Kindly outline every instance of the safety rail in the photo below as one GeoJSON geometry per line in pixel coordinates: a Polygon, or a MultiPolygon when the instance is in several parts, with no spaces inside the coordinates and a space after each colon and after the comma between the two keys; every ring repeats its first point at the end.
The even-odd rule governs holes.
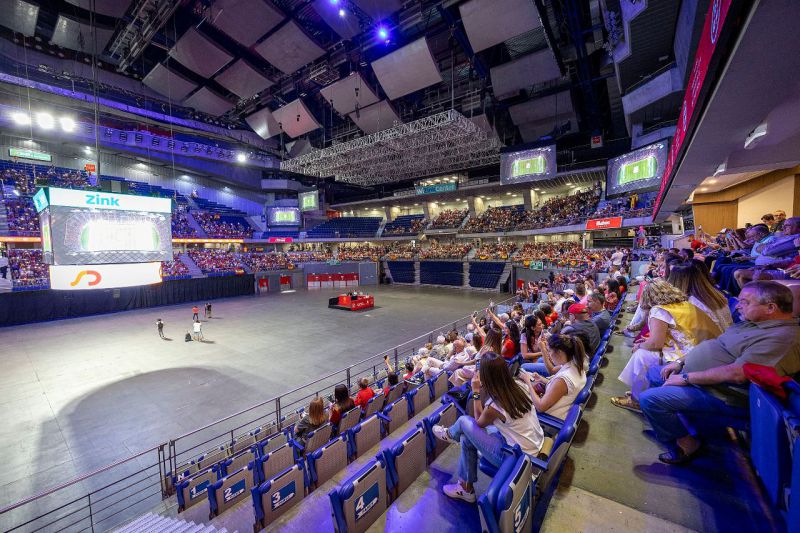
{"type": "MultiPolygon", "coordinates": [[[[462,329],[472,321],[468,315],[339,370],[332,372],[303,385],[135,454],[89,472],[0,509],[0,530],[8,532],[63,531],[106,531],[148,512],[167,512],[176,505],[168,500],[172,493],[168,475],[204,453],[229,445],[257,428],[263,429],[260,438],[279,432],[293,423],[311,399],[320,396],[329,397],[335,385],[342,383],[352,389],[360,377],[369,377],[373,383],[385,375],[384,356],[388,357],[395,370],[423,344],[452,329],[462,329]]],[[[512,301],[512,297],[495,304],[502,305],[512,301]]]]}

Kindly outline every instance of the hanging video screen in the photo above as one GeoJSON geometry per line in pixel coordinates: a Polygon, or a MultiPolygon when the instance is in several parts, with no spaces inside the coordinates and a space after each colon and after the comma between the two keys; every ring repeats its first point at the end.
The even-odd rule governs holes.
{"type": "Polygon", "coordinates": [[[290,207],[272,207],[267,209],[268,215],[268,226],[298,226],[300,223],[300,211],[298,208],[290,207]]]}
{"type": "Polygon", "coordinates": [[[318,191],[314,190],[314,191],[299,193],[298,196],[299,204],[301,211],[315,211],[319,209],[318,191]]]}
{"type": "Polygon", "coordinates": [[[542,147],[526,150],[501,154],[501,183],[505,185],[551,179],[557,174],[556,155],[556,145],[550,145],[542,147]]]}
{"type": "Polygon", "coordinates": [[[608,161],[606,196],[614,196],[632,192],[653,189],[659,186],[664,172],[668,153],[668,140],[662,140],[608,161]]]}

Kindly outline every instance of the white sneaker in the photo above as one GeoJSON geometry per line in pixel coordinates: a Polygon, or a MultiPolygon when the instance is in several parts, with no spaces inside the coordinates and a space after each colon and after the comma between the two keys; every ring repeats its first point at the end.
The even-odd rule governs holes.
{"type": "Polygon", "coordinates": [[[450,436],[448,432],[447,428],[441,425],[433,425],[432,430],[434,436],[443,441],[449,443],[456,443],[450,436]]]}
{"type": "Polygon", "coordinates": [[[475,492],[468,492],[462,487],[460,483],[454,483],[456,484],[444,485],[443,488],[443,493],[447,496],[454,499],[460,499],[469,503],[475,503],[477,499],[475,492]]]}

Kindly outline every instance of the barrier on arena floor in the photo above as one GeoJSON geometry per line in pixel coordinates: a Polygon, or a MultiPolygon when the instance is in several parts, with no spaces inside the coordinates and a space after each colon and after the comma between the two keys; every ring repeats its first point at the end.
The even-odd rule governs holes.
{"type": "MultiPolygon", "coordinates": [[[[388,357],[394,368],[398,368],[402,360],[413,355],[418,348],[451,329],[465,328],[472,317],[465,316],[361,361],[172,439],[24,499],[0,509],[0,531],[55,530],[107,530],[157,508],[163,499],[177,493],[179,483],[202,472],[209,471],[208,484],[197,489],[194,497],[203,502],[209,502],[203,490],[240,465],[242,451],[253,445],[263,455],[287,445],[287,435],[281,431],[297,422],[304,407],[315,397],[328,397],[336,384],[343,383],[352,389],[360,377],[368,377],[373,382],[386,377],[384,357],[388,357]]],[[[377,413],[348,431],[346,450],[349,456],[361,455],[380,439],[382,413],[377,413]]],[[[447,380],[433,382],[433,389],[437,398],[446,390],[447,380]]],[[[261,515],[267,523],[286,508],[282,507],[261,515]]],[[[408,417],[408,399],[400,389],[404,413],[408,417]]],[[[296,501],[302,499],[306,485],[298,486],[296,501]]],[[[253,473],[260,476],[263,465],[259,465],[253,473]]],[[[397,426],[391,422],[392,431],[397,426]]]]}

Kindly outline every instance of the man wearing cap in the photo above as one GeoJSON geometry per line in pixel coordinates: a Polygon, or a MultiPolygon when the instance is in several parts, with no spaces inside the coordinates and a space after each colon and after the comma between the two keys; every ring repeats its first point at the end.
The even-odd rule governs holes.
{"type": "Polygon", "coordinates": [[[570,317],[570,322],[562,329],[561,333],[578,337],[583,342],[586,353],[590,358],[597,349],[599,345],[601,336],[597,325],[591,321],[587,307],[579,303],[575,303],[570,306],[568,310],[570,317]]]}

